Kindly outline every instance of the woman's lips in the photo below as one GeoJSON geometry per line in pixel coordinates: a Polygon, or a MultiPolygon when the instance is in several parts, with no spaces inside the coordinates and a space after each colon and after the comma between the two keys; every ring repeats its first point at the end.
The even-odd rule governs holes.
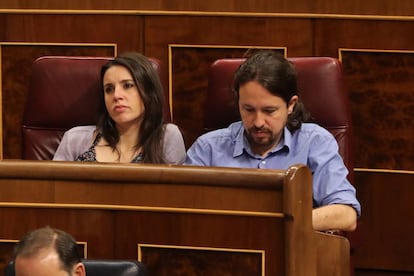
{"type": "Polygon", "coordinates": [[[121,105],[116,105],[114,108],[115,111],[118,112],[122,112],[126,110],[127,108],[127,106],[121,105]]]}

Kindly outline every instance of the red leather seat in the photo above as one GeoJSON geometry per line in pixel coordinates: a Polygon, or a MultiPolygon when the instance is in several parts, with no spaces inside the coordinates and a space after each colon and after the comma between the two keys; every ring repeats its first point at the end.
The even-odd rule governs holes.
{"type": "MultiPolygon", "coordinates": [[[[297,57],[299,58],[288,58],[294,65],[297,71],[298,93],[305,106],[317,123],[324,127],[334,135],[339,145],[339,150],[350,173],[349,178],[352,182],[353,176],[353,159],[352,136],[352,128],[350,106],[347,92],[344,88],[342,76],[342,66],[338,59],[327,57],[297,57]]],[[[208,85],[208,90],[205,109],[204,130],[207,131],[228,126],[232,122],[239,120],[238,108],[232,88],[233,74],[244,59],[240,58],[217,59],[209,68],[208,85]]]]}
{"type": "MultiPolygon", "coordinates": [[[[102,88],[100,74],[101,66],[111,59],[110,57],[43,56],[35,60],[32,66],[32,73],[22,125],[22,159],[37,160],[51,160],[65,131],[75,126],[88,125],[94,125],[97,121],[99,105],[99,99],[102,88]]],[[[160,61],[151,58],[162,80],[165,76],[160,61]]],[[[168,104],[168,94],[166,90],[165,119],[170,122],[170,116],[168,104]]],[[[167,87],[164,82],[163,87],[167,87]]]]}

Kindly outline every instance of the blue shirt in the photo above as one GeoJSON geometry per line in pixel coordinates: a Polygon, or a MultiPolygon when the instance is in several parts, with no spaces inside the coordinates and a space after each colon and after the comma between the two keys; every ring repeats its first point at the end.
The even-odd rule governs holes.
{"type": "Polygon", "coordinates": [[[310,168],[313,176],[313,197],[314,207],[332,204],[343,204],[352,206],[360,216],[362,207],[356,198],[356,190],[347,179],[348,171],[338,151],[338,145],[333,135],[323,128],[315,124],[309,123],[303,123],[300,129],[296,130],[293,134],[286,128],[280,142],[264,157],[253,153],[245,136],[242,122],[237,122],[224,129],[215,130],[200,136],[188,150],[185,164],[190,165],[207,166],[238,167],[272,169],[287,169],[290,165],[305,164],[310,168]]]}

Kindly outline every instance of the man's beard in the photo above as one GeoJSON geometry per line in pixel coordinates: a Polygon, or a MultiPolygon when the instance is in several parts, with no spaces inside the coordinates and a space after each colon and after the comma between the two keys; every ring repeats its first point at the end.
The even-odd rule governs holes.
{"type": "Polygon", "coordinates": [[[276,141],[276,138],[270,129],[264,128],[259,128],[253,127],[248,129],[245,133],[251,147],[254,148],[268,149],[271,147],[273,147],[276,141]]]}

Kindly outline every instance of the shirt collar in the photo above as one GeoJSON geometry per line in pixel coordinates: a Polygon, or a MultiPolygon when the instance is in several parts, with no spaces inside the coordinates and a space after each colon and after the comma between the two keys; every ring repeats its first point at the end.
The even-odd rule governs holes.
{"type": "Polygon", "coordinates": [[[246,147],[250,148],[250,147],[247,142],[244,135],[244,128],[242,123],[240,122],[239,128],[237,130],[234,134],[234,141],[235,145],[233,153],[233,156],[234,158],[243,154],[244,150],[246,147]]]}

